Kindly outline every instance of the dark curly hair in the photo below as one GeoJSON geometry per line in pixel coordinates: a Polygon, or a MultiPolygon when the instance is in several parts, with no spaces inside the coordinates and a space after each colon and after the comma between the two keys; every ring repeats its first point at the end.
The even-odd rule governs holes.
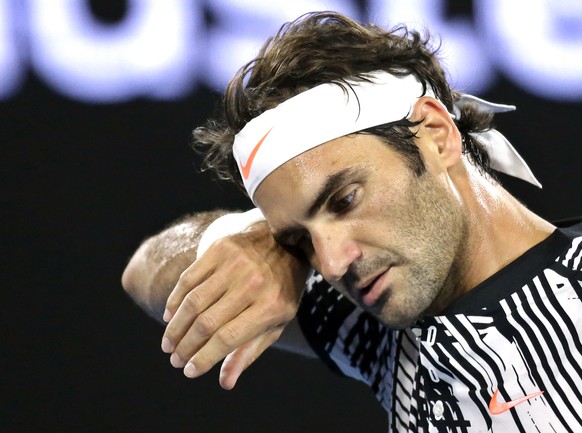
{"type": "MultiPolygon", "coordinates": [[[[400,25],[387,31],[373,24],[361,24],[335,12],[312,12],[283,25],[276,35],[268,39],[255,58],[240,69],[228,85],[222,103],[222,113],[193,131],[194,149],[204,156],[204,168],[212,168],[221,179],[231,180],[242,186],[232,151],[234,137],[250,120],[301,92],[326,82],[342,83],[345,79],[366,80],[366,74],[381,69],[397,76],[413,74],[423,86],[432,88],[437,98],[452,112],[453,103],[459,98],[459,94],[451,89],[437,55],[440,45],[432,46],[428,31],[424,35],[400,25]]],[[[357,132],[374,134],[403,155],[409,167],[419,175],[425,171],[424,162],[409,127],[414,124],[405,119],[357,132]]],[[[492,115],[481,113],[469,105],[462,108],[462,117],[456,123],[462,135],[464,150],[482,171],[492,175],[487,154],[482,147],[469,133],[491,129],[492,115]]]]}

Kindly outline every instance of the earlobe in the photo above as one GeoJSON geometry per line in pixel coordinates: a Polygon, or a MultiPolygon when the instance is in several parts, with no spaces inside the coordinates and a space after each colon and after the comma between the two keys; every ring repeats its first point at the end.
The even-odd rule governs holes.
{"type": "Polygon", "coordinates": [[[434,152],[447,168],[452,166],[458,162],[461,158],[462,150],[462,142],[460,133],[446,107],[439,101],[432,97],[424,96],[419,99],[415,105],[410,119],[413,121],[421,121],[416,132],[419,139],[419,144],[424,150],[434,152]]]}

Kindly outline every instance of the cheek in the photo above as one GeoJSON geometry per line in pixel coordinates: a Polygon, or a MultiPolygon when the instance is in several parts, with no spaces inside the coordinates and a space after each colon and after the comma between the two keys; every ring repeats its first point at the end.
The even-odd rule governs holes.
{"type": "Polygon", "coordinates": [[[368,231],[367,242],[380,249],[390,250],[405,261],[426,260],[426,256],[435,253],[430,249],[433,244],[439,244],[452,236],[449,232],[451,207],[450,198],[444,190],[432,178],[412,176],[411,178],[401,178],[399,182],[392,182],[389,187],[378,188],[378,192],[371,196],[363,220],[367,221],[368,231]]]}
{"type": "Polygon", "coordinates": [[[412,221],[415,217],[416,209],[410,198],[411,192],[410,184],[402,181],[395,183],[391,183],[390,186],[383,186],[378,188],[376,192],[367,198],[367,205],[362,213],[362,220],[366,222],[366,228],[370,233],[372,242],[383,243],[387,241],[394,241],[405,233],[412,229],[412,221]]]}
{"type": "Polygon", "coordinates": [[[435,266],[447,266],[453,260],[454,252],[464,237],[465,225],[462,210],[455,197],[436,180],[430,177],[426,178],[422,177],[411,190],[410,195],[409,206],[403,212],[409,223],[402,226],[403,240],[411,245],[410,252],[420,260],[433,262],[435,266]]]}

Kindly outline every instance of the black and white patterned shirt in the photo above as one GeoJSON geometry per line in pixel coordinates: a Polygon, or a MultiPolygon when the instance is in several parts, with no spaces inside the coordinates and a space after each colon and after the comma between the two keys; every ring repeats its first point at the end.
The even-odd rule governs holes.
{"type": "Polygon", "coordinates": [[[389,432],[493,432],[497,433],[530,432],[550,433],[582,431],[582,224],[568,229],[556,230],[551,236],[459,299],[439,316],[426,318],[407,330],[391,330],[351,303],[317,275],[310,280],[300,308],[299,321],[310,344],[328,365],[339,372],[367,383],[388,413],[389,432]]]}

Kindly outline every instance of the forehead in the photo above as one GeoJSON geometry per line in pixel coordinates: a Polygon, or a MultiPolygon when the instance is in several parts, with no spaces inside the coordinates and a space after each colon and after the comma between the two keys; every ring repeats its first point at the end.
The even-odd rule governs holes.
{"type": "Polygon", "coordinates": [[[254,197],[254,201],[271,222],[270,216],[293,213],[301,213],[305,214],[329,181],[330,177],[335,177],[335,184],[339,189],[345,183],[349,183],[356,174],[366,171],[383,175],[387,170],[392,171],[399,162],[399,156],[377,137],[366,134],[353,134],[332,140],[301,154],[274,170],[258,187],[254,197]]]}
{"type": "Polygon", "coordinates": [[[292,197],[296,198],[309,196],[310,191],[318,188],[330,174],[352,165],[364,163],[360,158],[354,158],[353,143],[358,141],[357,136],[348,136],[332,140],[299,155],[274,170],[258,187],[254,197],[255,202],[262,208],[269,207],[273,203],[278,203],[280,197],[292,197]]]}

